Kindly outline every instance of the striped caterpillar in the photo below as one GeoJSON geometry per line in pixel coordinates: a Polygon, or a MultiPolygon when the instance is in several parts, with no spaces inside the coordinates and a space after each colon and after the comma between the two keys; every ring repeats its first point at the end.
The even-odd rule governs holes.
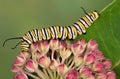
{"type": "Polygon", "coordinates": [[[85,34],[86,34],[86,28],[89,28],[94,21],[99,18],[99,13],[98,13],[95,11],[90,12],[88,13],[82,8],[84,11],[85,12],[85,16],[84,16],[81,18],[76,22],[72,25],[70,26],[65,27],[59,26],[54,26],[38,29],[34,29],[25,34],[21,37],[13,38],[6,39],[3,44],[3,46],[5,45],[6,41],[14,39],[21,39],[21,41],[13,48],[16,48],[18,44],[22,43],[21,44],[21,50],[25,51],[29,51],[28,50],[30,46],[33,42],[37,42],[43,40],[58,39],[64,40],[65,39],[75,39],[78,35],[85,34]]]}

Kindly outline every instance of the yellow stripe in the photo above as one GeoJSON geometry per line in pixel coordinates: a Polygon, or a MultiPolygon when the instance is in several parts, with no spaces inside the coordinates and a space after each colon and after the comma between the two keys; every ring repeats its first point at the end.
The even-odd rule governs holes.
{"type": "Polygon", "coordinates": [[[23,37],[30,41],[32,44],[32,39],[27,35],[29,34],[24,34],[23,37]]]}
{"type": "Polygon", "coordinates": [[[39,33],[40,37],[44,40],[46,39],[42,33],[42,29],[39,29],[39,33]]]}
{"type": "Polygon", "coordinates": [[[55,29],[56,27],[58,39],[59,38],[61,37],[60,30],[60,26],[56,26],[55,29]]]}
{"type": "MultiPolygon", "coordinates": [[[[53,40],[55,38],[55,34],[53,34],[53,33],[50,29],[50,34],[53,40]]],[[[53,31],[54,31],[54,30],[53,29],[53,31]]]]}
{"type": "Polygon", "coordinates": [[[33,37],[35,43],[36,42],[39,40],[35,37],[37,37],[35,34],[34,30],[32,30],[31,33],[33,37]]]}
{"type": "Polygon", "coordinates": [[[50,33],[50,29],[48,27],[44,29],[48,30],[47,31],[48,36],[47,39],[48,41],[51,37],[50,33]]]}
{"type": "Polygon", "coordinates": [[[73,38],[74,40],[77,35],[77,31],[75,27],[74,26],[70,26],[74,35],[73,34],[73,38]]]}
{"type": "Polygon", "coordinates": [[[67,34],[68,32],[66,27],[64,27],[64,34],[63,38],[64,40],[67,36],[67,34]]]}
{"type": "Polygon", "coordinates": [[[76,23],[81,27],[82,31],[86,32],[86,28],[85,27],[81,22],[82,21],[77,21],[76,23]]]}
{"type": "Polygon", "coordinates": [[[85,16],[83,17],[82,17],[87,23],[90,27],[91,24],[91,21],[85,16]]]}

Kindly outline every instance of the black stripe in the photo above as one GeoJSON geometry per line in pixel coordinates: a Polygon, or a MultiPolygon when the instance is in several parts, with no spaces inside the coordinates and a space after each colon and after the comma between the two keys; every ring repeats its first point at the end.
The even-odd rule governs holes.
{"type": "Polygon", "coordinates": [[[63,29],[61,37],[62,40],[64,33],[64,27],[62,27],[63,29]]]}
{"type": "Polygon", "coordinates": [[[72,36],[72,40],[73,38],[73,31],[71,27],[69,25],[68,27],[70,28],[72,36]]]}
{"type": "Polygon", "coordinates": [[[24,41],[30,45],[30,43],[26,40],[23,38],[22,39],[24,43],[24,41]]]}
{"type": "Polygon", "coordinates": [[[88,15],[89,18],[93,21],[94,21],[88,13],[85,14],[88,15]]]}
{"type": "Polygon", "coordinates": [[[32,40],[34,43],[33,37],[30,31],[27,32],[29,33],[32,40]]]}
{"type": "Polygon", "coordinates": [[[56,32],[54,28],[54,26],[52,26],[55,36],[56,39],[57,37],[57,36],[56,32]]]}
{"type": "MultiPolygon", "coordinates": [[[[79,25],[79,24],[75,23],[74,24],[78,25],[79,28],[81,31],[83,35],[84,33],[80,26],[79,25]]],[[[75,27],[76,27],[76,26],[75,25],[75,27]]],[[[78,31],[79,31],[79,30],[78,29],[78,31]]]]}
{"type": "Polygon", "coordinates": [[[36,29],[37,36],[38,40],[40,40],[39,37],[38,33],[38,29],[36,29]]]}
{"type": "Polygon", "coordinates": [[[47,34],[45,28],[43,28],[44,33],[47,40],[47,34]]]}
{"type": "MultiPolygon", "coordinates": [[[[81,20],[83,20],[89,27],[89,25],[82,17],[81,20]]],[[[80,22],[85,26],[81,21],[80,22]]],[[[89,19],[88,18],[88,20],[89,20],[89,19]]]]}

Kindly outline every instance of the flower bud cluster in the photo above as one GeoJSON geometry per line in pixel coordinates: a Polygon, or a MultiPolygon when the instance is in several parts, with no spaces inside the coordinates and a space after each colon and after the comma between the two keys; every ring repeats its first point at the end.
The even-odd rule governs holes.
{"type": "Polygon", "coordinates": [[[111,61],[109,59],[105,58],[102,52],[98,49],[98,45],[96,41],[92,40],[91,40],[87,43],[85,40],[81,39],[74,43],[73,43],[70,41],[65,42],[65,41],[54,40],[46,41],[42,41],[34,43],[31,44],[29,49],[26,53],[26,51],[21,51],[16,58],[14,63],[12,66],[12,71],[16,73],[14,76],[14,79],[29,79],[29,77],[31,77],[35,79],[116,79],[116,75],[112,69],[111,70],[112,65],[111,61]]]}

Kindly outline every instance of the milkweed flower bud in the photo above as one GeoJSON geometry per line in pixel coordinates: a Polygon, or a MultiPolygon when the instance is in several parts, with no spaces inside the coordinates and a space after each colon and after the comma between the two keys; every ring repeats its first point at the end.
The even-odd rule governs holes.
{"type": "Polygon", "coordinates": [[[68,70],[67,66],[64,64],[60,64],[57,68],[57,70],[58,74],[62,76],[65,75],[65,74],[68,70]]]}
{"type": "Polygon", "coordinates": [[[38,45],[35,41],[35,43],[32,43],[30,47],[31,52],[36,52],[38,50],[38,46],[39,42],[38,45]]]}
{"type": "Polygon", "coordinates": [[[75,56],[74,59],[75,65],[76,67],[81,65],[83,62],[83,56],[79,55],[80,56],[75,56]]]}
{"type": "Polygon", "coordinates": [[[95,71],[97,73],[105,73],[105,68],[103,63],[98,61],[97,60],[94,64],[93,62],[93,71],[95,71]]]}
{"type": "Polygon", "coordinates": [[[84,48],[79,44],[76,43],[72,45],[71,48],[72,51],[75,56],[83,53],[83,52],[85,48],[84,48]]]}
{"type": "Polygon", "coordinates": [[[87,43],[86,44],[85,40],[81,39],[77,41],[77,44],[80,44],[84,49],[86,47],[87,43]]]}
{"type": "Polygon", "coordinates": [[[87,45],[88,50],[96,50],[98,47],[98,45],[96,41],[94,40],[90,40],[87,45]]]}
{"type": "Polygon", "coordinates": [[[36,61],[30,59],[26,61],[28,62],[25,63],[25,70],[29,72],[34,72],[38,69],[38,65],[36,61]]]}
{"type": "Polygon", "coordinates": [[[40,51],[45,54],[49,51],[49,47],[50,47],[48,42],[46,41],[44,41],[40,43],[40,51]]]}
{"type": "Polygon", "coordinates": [[[92,70],[91,69],[87,67],[83,67],[80,71],[80,76],[83,78],[87,78],[91,76],[92,76],[92,70]]]}
{"type": "Polygon", "coordinates": [[[25,58],[18,56],[17,56],[15,60],[14,65],[21,66],[23,66],[26,60],[25,58]]]}
{"type": "Polygon", "coordinates": [[[53,50],[55,50],[59,48],[60,44],[61,43],[57,40],[52,39],[51,41],[50,39],[50,48],[53,50]]]}
{"type": "Polygon", "coordinates": [[[71,53],[70,49],[66,48],[62,49],[60,51],[60,56],[64,59],[68,58],[71,54],[71,53]]]}
{"type": "Polygon", "coordinates": [[[79,75],[78,76],[78,71],[74,69],[70,70],[66,73],[65,79],[78,79],[79,75]]]}
{"type": "Polygon", "coordinates": [[[12,71],[16,73],[14,76],[14,79],[28,79],[28,76],[32,77],[34,79],[116,79],[116,74],[111,70],[112,65],[111,61],[105,57],[104,56],[102,52],[98,49],[98,45],[96,41],[95,40],[91,40],[87,43],[85,40],[81,39],[76,42],[67,41],[63,41],[57,40],[53,39],[55,40],[45,41],[40,41],[32,43],[31,44],[29,49],[28,47],[28,51],[20,51],[20,52],[16,58],[14,63],[12,66],[12,71]]]}
{"type": "Polygon", "coordinates": [[[41,67],[46,68],[48,68],[50,64],[50,59],[48,57],[44,56],[42,56],[42,57],[38,59],[38,63],[41,67]]]}
{"type": "Polygon", "coordinates": [[[50,69],[55,70],[58,68],[56,67],[60,64],[55,60],[51,60],[50,65],[50,69]]]}
{"type": "Polygon", "coordinates": [[[13,64],[11,69],[13,73],[14,72],[18,72],[21,71],[21,68],[13,64]]]}
{"type": "Polygon", "coordinates": [[[103,59],[102,62],[104,65],[106,69],[110,69],[112,66],[112,64],[110,60],[108,59],[103,59]]]}
{"type": "Polygon", "coordinates": [[[107,79],[116,79],[116,75],[113,71],[109,71],[108,73],[107,71],[107,79]]]}
{"type": "Polygon", "coordinates": [[[88,65],[94,63],[95,61],[96,60],[94,55],[90,54],[88,54],[85,60],[85,64],[88,65]]]}
{"type": "Polygon", "coordinates": [[[17,72],[14,76],[14,79],[28,79],[27,75],[25,73],[21,72],[17,72]]]}
{"type": "Polygon", "coordinates": [[[32,56],[31,55],[30,53],[25,51],[21,51],[18,56],[24,58],[24,59],[28,59],[32,56]]]}

